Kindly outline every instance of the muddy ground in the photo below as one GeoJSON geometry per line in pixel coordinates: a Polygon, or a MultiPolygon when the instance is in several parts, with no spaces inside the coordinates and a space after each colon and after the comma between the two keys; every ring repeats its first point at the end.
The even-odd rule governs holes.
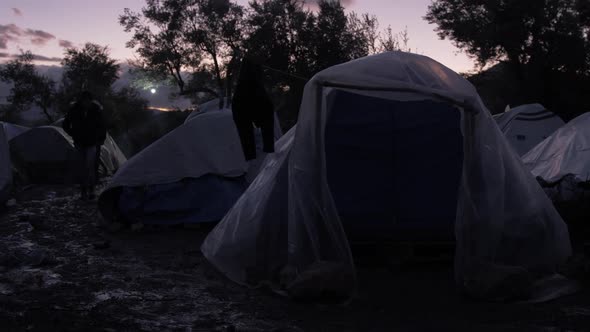
{"type": "Polygon", "coordinates": [[[509,304],[477,302],[458,294],[453,284],[452,261],[404,264],[363,264],[359,270],[360,290],[358,297],[349,305],[335,305],[296,303],[264,290],[249,290],[228,281],[207,264],[198,249],[208,230],[174,228],[170,229],[149,229],[111,233],[102,228],[95,204],[80,202],[71,187],[37,186],[19,193],[16,205],[0,213],[0,331],[561,331],[590,331],[590,293],[584,290],[574,295],[544,304],[509,304]]]}

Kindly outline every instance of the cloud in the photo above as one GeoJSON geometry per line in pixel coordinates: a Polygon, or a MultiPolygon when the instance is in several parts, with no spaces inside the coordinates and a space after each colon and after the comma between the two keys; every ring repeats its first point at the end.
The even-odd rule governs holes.
{"type": "Polygon", "coordinates": [[[21,17],[23,16],[23,12],[20,9],[16,8],[11,8],[13,12],[14,15],[21,17]]]}
{"type": "Polygon", "coordinates": [[[62,60],[61,58],[55,57],[49,57],[37,54],[33,54],[33,59],[37,61],[54,62],[61,62],[62,60]]]}
{"type": "MultiPolygon", "coordinates": [[[[61,62],[62,59],[57,57],[50,57],[38,54],[32,54],[33,59],[34,61],[51,62],[61,62]]],[[[4,59],[9,60],[16,59],[18,56],[18,54],[13,54],[2,52],[0,52],[0,59],[4,59]]]]}
{"type": "Polygon", "coordinates": [[[8,47],[8,43],[14,41],[16,41],[22,36],[23,32],[19,27],[13,24],[9,24],[5,25],[0,25],[0,49],[5,49],[8,47]]]}
{"type": "Polygon", "coordinates": [[[55,36],[45,31],[39,30],[27,29],[25,32],[26,36],[30,38],[31,43],[35,45],[40,46],[44,45],[51,40],[56,38],[55,36]]]}
{"type": "Polygon", "coordinates": [[[42,30],[27,29],[25,30],[14,24],[8,24],[6,25],[0,25],[0,49],[7,49],[9,42],[17,42],[23,38],[27,38],[34,45],[38,46],[42,46],[51,40],[56,39],[56,37],[50,33],[42,30]]]}
{"type": "Polygon", "coordinates": [[[66,40],[61,40],[60,38],[59,42],[59,46],[65,48],[70,48],[74,47],[74,43],[70,41],[66,40]]]}
{"type": "MultiPolygon", "coordinates": [[[[321,0],[304,0],[304,2],[308,7],[316,9],[318,8],[318,2],[321,0]]],[[[331,0],[334,1],[339,1],[342,5],[343,7],[347,7],[351,5],[356,1],[354,0],[331,0]]]]}

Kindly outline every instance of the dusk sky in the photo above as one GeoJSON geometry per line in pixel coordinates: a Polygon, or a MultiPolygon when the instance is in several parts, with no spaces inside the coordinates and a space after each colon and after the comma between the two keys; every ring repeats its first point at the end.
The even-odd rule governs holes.
{"type": "MultiPolygon", "coordinates": [[[[125,43],[130,37],[118,23],[118,17],[126,7],[139,11],[144,4],[145,0],[104,0],[100,1],[64,0],[2,0],[2,7],[0,11],[0,61],[9,54],[18,53],[19,49],[27,50],[52,60],[54,64],[59,64],[58,60],[63,54],[63,47],[70,45],[79,46],[86,42],[92,42],[110,47],[112,57],[123,61],[133,57],[133,52],[125,47],[125,43]]],[[[407,26],[410,38],[410,47],[420,53],[431,57],[458,72],[473,70],[473,63],[464,53],[460,53],[449,41],[440,41],[434,31],[435,26],[429,24],[422,19],[431,0],[357,0],[350,3],[347,8],[358,13],[365,13],[375,14],[378,18],[382,29],[390,25],[394,31],[401,31],[407,26]]],[[[247,4],[248,0],[237,0],[242,4],[247,4]]]]}

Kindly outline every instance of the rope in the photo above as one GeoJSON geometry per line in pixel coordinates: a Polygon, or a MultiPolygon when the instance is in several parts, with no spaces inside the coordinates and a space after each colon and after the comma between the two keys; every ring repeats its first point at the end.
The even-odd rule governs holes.
{"type": "Polygon", "coordinates": [[[306,82],[309,81],[309,78],[307,78],[297,75],[293,74],[283,71],[270,67],[265,65],[261,65],[262,67],[275,72],[301,80],[306,82]]]}

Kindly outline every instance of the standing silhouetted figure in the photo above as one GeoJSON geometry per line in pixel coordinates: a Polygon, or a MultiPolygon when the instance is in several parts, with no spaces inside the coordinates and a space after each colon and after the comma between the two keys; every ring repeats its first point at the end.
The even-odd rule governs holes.
{"type": "Polygon", "coordinates": [[[256,158],[256,148],[254,126],[261,128],[263,143],[263,151],[269,153],[274,151],[274,115],[272,102],[265,89],[262,78],[262,67],[248,59],[244,58],[241,65],[238,81],[232,102],[232,109],[234,121],[237,127],[246,160],[251,160],[256,158]]]}
{"type": "Polygon", "coordinates": [[[107,134],[105,120],[102,111],[102,106],[95,100],[89,91],[82,92],[78,101],[74,103],[68,112],[65,118],[62,126],[65,132],[73,138],[75,148],[78,152],[79,160],[79,180],[82,200],[93,199],[95,195],[95,188],[98,178],[98,166],[101,147],[104,143],[107,134]]]}

